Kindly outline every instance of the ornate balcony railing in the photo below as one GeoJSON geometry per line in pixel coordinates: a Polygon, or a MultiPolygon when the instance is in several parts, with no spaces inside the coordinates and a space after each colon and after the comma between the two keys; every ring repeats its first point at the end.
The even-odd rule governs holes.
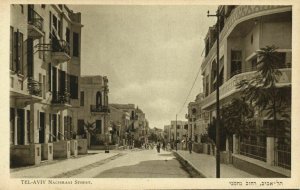
{"type": "Polygon", "coordinates": [[[101,113],[109,113],[110,111],[109,107],[107,106],[105,106],[101,105],[103,106],[99,105],[90,105],[90,110],[91,112],[95,112],[98,113],[96,112],[101,113]]]}
{"type": "Polygon", "coordinates": [[[38,96],[41,97],[42,95],[42,85],[41,83],[37,81],[32,78],[28,78],[28,84],[27,82],[28,87],[28,91],[30,95],[38,96]]]}
{"type": "MultiPolygon", "coordinates": [[[[277,10],[279,11],[282,9],[287,9],[285,8],[291,9],[292,7],[291,6],[273,5],[242,5],[237,7],[233,10],[232,11],[230,15],[227,19],[223,29],[222,30],[219,37],[220,41],[220,44],[222,44],[225,36],[230,32],[231,32],[234,27],[238,24],[246,19],[250,19],[256,17],[264,15],[264,11],[266,15],[272,13],[277,10]]],[[[213,56],[216,52],[216,41],[210,50],[208,54],[202,63],[201,68],[203,70],[208,62],[213,56]]]]}
{"type": "MultiPolygon", "coordinates": [[[[237,87],[236,89],[236,84],[242,80],[248,80],[252,79],[252,78],[255,73],[255,71],[251,71],[249,72],[245,72],[238,74],[236,74],[224,83],[223,84],[219,89],[220,95],[220,100],[238,91],[237,87]]],[[[277,84],[280,85],[284,85],[288,83],[291,83],[291,68],[286,68],[284,69],[278,69],[280,70],[282,74],[279,79],[277,84]]],[[[202,100],[202,109],[204,109],[211,105],[215,103],[216,99],[216,91],[214,91],[202,100]]]]}
{"type": "Polygon", "coordinates": [[[57,92],[52,92],[52,104],[70,104],[70,93],[66,91],[55,91],[57,92]]]}
{"type": "Polygon", "coordinates": [[[43,29],[43,23],[44,21],[42,17],[35,11],[31,8],[29,8],[28,17],[28,24],[35,26],[37,28],[42,31],[43,29]]]}
{"type": "Polygon", "coordinates": [[[52,42],[51,47],[52,52],[60,52],[67,53],[69,56],[70,52],[70,45],[64,40],[59,40],[55,38],[52,38],[52,42]]]}

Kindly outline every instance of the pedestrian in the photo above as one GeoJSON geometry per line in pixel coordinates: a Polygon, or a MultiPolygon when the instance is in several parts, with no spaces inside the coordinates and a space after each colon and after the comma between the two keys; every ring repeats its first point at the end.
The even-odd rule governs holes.
{"type": "Polygon", "coordinates": [[[192,147],[193,143],[190,137],[188,141],[188,147],[190,155],[192,152],[192,147]]]}
{"type": "Polygon", "coordinates": [[[160,153],[160,142],[158,142],[157,145],[157,152],[160,153]]]}

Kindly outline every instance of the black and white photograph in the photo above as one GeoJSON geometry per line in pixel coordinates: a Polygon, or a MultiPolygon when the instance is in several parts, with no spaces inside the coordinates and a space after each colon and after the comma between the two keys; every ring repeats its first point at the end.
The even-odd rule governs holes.
{"type": "MultiPolygon", "coordinates": [[[[11,15],[0,15],[8,21],[0,25],[8,30],[7,40],[2,42],[6,50],[2,55],[8,96],[8,102],[3,106],[7,117],[2,117],[7,138],[2,141],[6,142],[8,180],[20,189],[27,188],[68,189],[72,187],[82,189],[198,189],[219,187],[223,184],[226,189],[231,188],[284,189],[288,187],[299,188],[298,152],[296,119],[299,108],[295,100],[297,72],[292,73],[297,64],[295,49],[297,42],[295,11],[300,12],[294,1],[279,2],[271,1],[255,1],[250,4],[246,1],[211,1],[151,1],[142,3],[138,1],[71,2],[22,1],[8,3],[6,12],[11,15]]],[[[7,185],[7,189],[13,189],[12,185],[7,185]]]]}

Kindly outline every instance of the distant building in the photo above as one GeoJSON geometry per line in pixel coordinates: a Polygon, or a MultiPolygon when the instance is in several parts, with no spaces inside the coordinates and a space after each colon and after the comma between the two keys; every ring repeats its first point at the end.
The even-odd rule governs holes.
{"type": "Polygon", "coordinates": [[[201,109],[202,104],[202,100],[205,94],[201,93],[197,95],[195,100],[194,102],[190,102],[188,106],[188,114],[186,114],[186,118],[188,119],[188,138],[190,138],[195,142],[200,142],[201,140],[201,136],[207,133],[208,121],[209,117],[208,116],[209,112],[205,112],[205,111],[201,109]]]}
{"type": "Polygon", "coordinates": [[[176,139],[180,141],[185,140],[187,140],[188,124],[188,122],[184,121],[171,121],[170,130],[170,140],[172,141],[176,140],[176,139]],[[176,128],[176,124],[177,122],[177,126],[176,128]]]}
{"type": "MultiPolygon", "coordinates": [[[[125,141],[127,145],[134,145],[134,141],[135,142],[135,146],[139,146],[141,145],[137,143],[147,143],[148,141],[149,122],[146,119],[145,114],[141,109],[137,107],[136,106],[136,109],[134,104],[110,104],[110,106],[122,111],[125,113],[129,114],[129,120],[130,118],[128,125],[122,130],[125,131],[125,141]]],[[[116,122],[113,120],[111,120],[111,122],[116,122]]]]}

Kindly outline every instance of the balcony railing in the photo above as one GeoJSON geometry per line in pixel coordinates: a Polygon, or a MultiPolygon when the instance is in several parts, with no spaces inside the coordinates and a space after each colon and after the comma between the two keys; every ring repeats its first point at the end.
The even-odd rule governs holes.
{"type": "Polygon", "coordinates": [[[59,91],[55,91],[57,92],[52,92],[52,104],[70,104],[70,93],[69,93],[65,91],[63,92],[59,91]]]}
{"type": "Polygon", "coordinates": [[[52,38],[52,42],[51,47],[52,52],[58,52],[65,53],[69,55],[70,53],[70,45],[64,40],[59,40],[55,38],[52,38]]]}
{"type": "MultiPolygon", "coordinates": [[[[271,12],[283,10],[292,9],[292,7],[290,6],[274,5],[241,5],[243,6],[238,6],[232,11],[225,24],[220,34],[220,45],[222,45],[224,41],[223,41],[226,35],[230,32],[231,32],[234,27],[238,24],[246,19],[249,19],[264,15],[268,15],[271,12]]],[[[216,41],[210,50],[209,50],[208,54],[202,63],[201,68],[203,71],[206,65],[216,53],[216,41]]]]}
{"type": "MultiPolygon", "coordinates": [[[[244,72],[239,74],[235,74],[235,75],[225,82],[224,82],[222,86],[221,85],[219,91],[220,93],[220,100],[238,91],[237,87],[236,89],[236,84],[242,80],[250,80],[255,75],[255,71],[252,71],[248,72],[244,72]]],[[[284,85],[287,83],[291,83],[291,70],[290,68],[287,68],[283,69],[278,69],[280,70],[282,74],[279,79],[277,84],[280,85],[284,85]]],[[[203,99],[202,104],[202,109],[204,109],[211,105],[215,103],[216,99],[216,91],[213,92],[203,99]]]]}
{"type": "Polygon", "coordinates": [[[28,91],[30,95],[32,95],[42,97],[42,85],[41,83],[37,81],[32,78],[28,78],[28,91]]]}
{"type": "Polygon", "coordinates": [[[92,105],[90,106],[90,110],[91,112],[102,113],[109,113],[110,111],[109,107],[107,106],[105,106],[101,105],[103,106],[99,105],[92,105]]]}
{"type": "Polygon", "coordinates": [[[43,23],[44,21],[42,17],[35,11],[31,8],[29,8],[28,17],[28,24],[35,26],[37,28],[42,31],[43,29],[43,23]]]}

